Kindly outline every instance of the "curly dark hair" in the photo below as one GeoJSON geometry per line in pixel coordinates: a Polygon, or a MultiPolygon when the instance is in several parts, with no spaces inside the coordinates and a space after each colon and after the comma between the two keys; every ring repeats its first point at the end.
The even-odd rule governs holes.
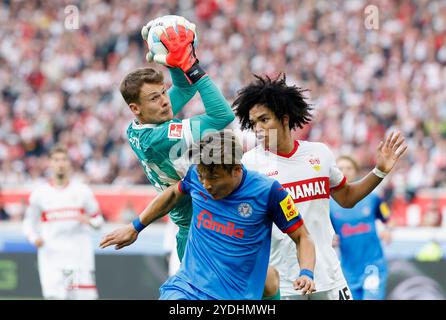
{"type": "Polygon", "coordinates": [[[272,111],[280,121],[287,114],[289,118],[289,126],[292,130],[297,127],[301,128],[311,121],[311,114],[312,106],[306,102],[303,94],[308,89],[303,89],[294,85],[289,87],[286,83],[286,74],[280,73],[277,78],[272,79],[268,76],[262,77],[258,75],[254,75],[256,79],[245,87],[238,91],[238,95],[232,106],[236,115],[239,117],[242,130],[247,129],[252,129],[252,125],[249,119],[249,112],[255,105],[259,104],[263,105],[272,111]]]}

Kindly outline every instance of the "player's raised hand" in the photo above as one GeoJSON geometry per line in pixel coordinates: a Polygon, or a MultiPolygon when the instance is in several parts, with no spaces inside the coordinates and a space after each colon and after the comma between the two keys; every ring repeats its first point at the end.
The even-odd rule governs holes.
{"type": "Polygon", "coordinates": [[[158,63],[163,64],[167,66],[180,68],[184,72],[188,71],[197,61],[193,44],[195,36],[195,24],[189,22],[183,17],[179,17],[174,21],[170,21],[164,26],[155,26],[153,31],[159,38],[168,51],[167,55],[161,54],[157,54],[153,56],[153,60],[158,63]]]}
{"type": "Polygon", "coordinates": [[[138,233],[135,229],[132,224],[126,226],[118,229],[108,234],[101,240],[100,244],[100,248],[105,248],[111,245],[115,245],[115,249],[118,250],[133,243],[138,238],[138,233]]]}
{"type": "Polygon", "coordinates": [[[312,293],[316,290],[314,281],[306,275],[302,275],[297,278],[293,283],[294,289],[297,290],[301,290],[302,294],[308,294],[312,293]]]}
{"type": "Polygon", "coordinates": [[[376,167],[381,171],[385,173],[389,173],[399,159],[404,153],[408,147],[406,143],[405,144],[405,139],[399,131],[393,132],[383,141],[385,142],[381,141],[378,147],[376,167]]]}

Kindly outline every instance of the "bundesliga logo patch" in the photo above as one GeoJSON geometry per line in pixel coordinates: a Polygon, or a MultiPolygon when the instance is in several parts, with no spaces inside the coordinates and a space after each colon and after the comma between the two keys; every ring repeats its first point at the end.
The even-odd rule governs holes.
{"type": "Polygon", "coordinates": [[[290,195],[286,195],[288,196],[280,202],[280,205],[285,216],[288,222],[289,221],[299,215],[299,213],[297,209],[294,204],[294,202],[290,195]]]}
{"type": "Polygon", "coordinates": [[[179,139],[181,139],[183,136],[183,124],[181,123],[170,123],[169,126],[168,134],[168,138],[179,139]]]}
{"type": "Polygon", "coordinates": [[[241,203],[238,207],[238,211],[239,215],[245,218],[247,218],[251,216],[253,211],[251,205],[247,203],[241,203]]]}

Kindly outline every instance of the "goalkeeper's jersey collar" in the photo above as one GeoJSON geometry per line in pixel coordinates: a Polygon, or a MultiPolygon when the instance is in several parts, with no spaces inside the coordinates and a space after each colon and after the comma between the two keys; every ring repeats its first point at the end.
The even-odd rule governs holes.
{"type": "Polygon", "coordinates": [[[160,124],[149,124],[151,123],[145,124],[140,124],[137,119],[134,119],[132,122],[132,129],[138,130],[139,129],[143,129],[154,128],[158,126],[160,124]]]}

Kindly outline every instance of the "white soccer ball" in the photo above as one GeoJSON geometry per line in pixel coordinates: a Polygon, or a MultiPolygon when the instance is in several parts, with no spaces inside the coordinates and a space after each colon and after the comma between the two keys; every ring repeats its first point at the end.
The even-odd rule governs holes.
{"type": "MultiPolygon", "coordinates": [[[[166,55],[168,52],[166,48],[163,44],[158,36],[154,31],[155,29],[160,27],[165,28],[166,25],[173,24],[176,29],[176,20],[181,16],[173,15],[166,15],[157,18],[154,20],[152,25],[148,33],[147,40],[150,50],[153,55],[159,54],[166,55]]],[[[195,33],[194,42],[195,49],[197,45],[197,37],[195,33]]],[[[184,18],[186,21],[186,31],[188,28],[188,24],[189,24],[188,20],[184,18]]]]}

